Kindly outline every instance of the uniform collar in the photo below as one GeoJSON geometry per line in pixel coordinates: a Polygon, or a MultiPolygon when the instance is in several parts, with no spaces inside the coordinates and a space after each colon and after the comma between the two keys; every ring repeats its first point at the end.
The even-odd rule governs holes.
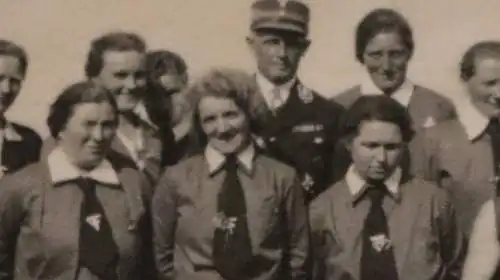
{"type": "MultiPolygon", "coordinates": [[[[345,181],[353,198],[353,203],[357,202],[362,196],[366,190],[367,183],[364,179],[359,176],[355,169],[353,165],[351,165],[348,170],[345,176],[345,181]]],[[[402,177],[402,170],[399,166],[391,175],[391,176],[386,179],[384,183],[392,197],[399,201],[400,195],[400,185],[402,177]]]]}
{"type": "MultiPolygon", "coordinates": [[[[210,174],[212,175],[221,169],[224,163],[225,163],[226,157],[214,148],[209,144],[205,147],[205,158],[207,162],[210,174]]],[[[238,160],[243,166],[245,170],[250,174],[253,170],[253,162],[256,152],[254,147],[251,143],[250,145],[238,154],[238,160]]]]}
{"type": "Polygon", "coordinates": [[[464,128],[469,140],[472,141],[474,140],[484,133],[488,125],[490,120],[473,105],[472,102],[468,102],[461,106],[457,106],[458,118],[460,122],[464,128]]]}
{"type": "MultiPolygon", "coordinates": [[[[396,91],[391,94],[391,97],[405,107],[408,107],[409,104],[414,91],[415,86],[409,79],[405,79],[403,83],[396,91]]],[[[361,95],[379,95],[384,94],[374,83],[369,74],[365,73],[361,85],[361,95]]]]}
{"type": "Polygon", "coordinates": [[[257,84],[267,104],[271,106],[273,98],[274,97],[272,92],[275,88],[279,88],[280,95],[280,99],[284,102],[288,99],[292,88],[295,84],[298,78],[294,77],[287,82],[283,84],[278,86],[272,83],[260,73],[257,73],[256,76],[257,84]]]}
{"type": "Polygon", "coordinates": [[[51,151],[47,158],[47,161],[50,175],[54,184],[76,179],[82,177],[90,178],[101,183],[112,185],[119,185],[120,183],[116,172],[109,161],[105,159],[95,168],[89,172],[82,171],[73,164],[69,159],[67,155],[60,147],[57,147],[51,151]]]}
{"type": "Polygon", "coordinates": [[[22,135],[19,134],[12,123],[6,120],[5,121],[5,126],[3,129],[3,136],[6,140],[16,142],[22,141],[23,139],[22,135]]]}
{"type": "Polygon", "coordinates": [[[159,129],[158,128],[151,119],[146,107],[144,101],[140,101],[134,108],[133,111],[141,120],[155,130],[159,129]]]}

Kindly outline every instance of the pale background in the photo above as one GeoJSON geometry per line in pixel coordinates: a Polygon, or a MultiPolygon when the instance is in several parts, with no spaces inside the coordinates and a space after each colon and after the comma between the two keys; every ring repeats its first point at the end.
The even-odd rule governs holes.
{"type": "MultiPolygon", "coordinates": [[[[31,58],[27,79],[20,96],[9,113],[10,118],[32,126],[45,136],[47,132],[45,122],[48,106],[63,87],[76,80],[83,78],[83,67],[90,40],[102,33],[119,29],[137,32],[147,40],[150,49],[167,48],[182,54],[188,62],[191,75],[195,76],[207,69],[216,66],[230,66],[252,71],[254,67],[251,56],[244,39],[248,31],[250,0],[33,0],[15,1],[1,0],[0,5],[0,36],[17,42],[25,46],[31,58]]],[[[312,45],[302,64],[300,75],[303,81],[326,96],[332,96],[359,81],[362,70],[354,59],[354,29],[356,24],[370,9],[378,7],[394,7],[407,17],[414,29],[416,51],[410,66],[410,76],[412,80],[432,88],[459,102],[464,101],[461,85],[458,80],[458,62],[465,49],[475,41],[485,39],[500,39],[499,0],[395,0],[391,1],[373,0],[305,0],[310,4],[312,16],[311,29],[312,45]]]]}

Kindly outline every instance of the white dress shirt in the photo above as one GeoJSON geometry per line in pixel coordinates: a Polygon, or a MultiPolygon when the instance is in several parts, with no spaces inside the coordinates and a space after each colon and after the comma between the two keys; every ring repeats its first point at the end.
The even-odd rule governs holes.
{"type": "Polygon", "coordinates": [[[270,109],[275,110],[282,106],[288,99],[291,89],[294,85],[296,81],[296,76],[287,82],[281,85],[276,85],[272,83],[261,74],[256,74],[257,84],[261,93],[265,99],[266,103],[270,109]],[[278,95],[278,98],[275,96],[278,95]]]}

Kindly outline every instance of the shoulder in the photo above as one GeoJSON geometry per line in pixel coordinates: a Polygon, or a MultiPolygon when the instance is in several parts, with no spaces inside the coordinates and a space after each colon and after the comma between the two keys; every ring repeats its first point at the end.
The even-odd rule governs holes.
{"type": "Polygon", "coordinates": [[[37,188],[40,187],[42,182],[45,182],[49,175],[48,175],[46,167],[40,162],[36,163],[33,163],[13,173],[5,174],[0,180],[0,191],[3,195],[8,194],[26,195],[37,188]]]}
{"type": "Polygon", "coordinates": [[[466,133],[462,125],[458,119],[453,119],[449,120],[442,121],[436,125],[426,129],[424,132],[424,136],[425,138],[434,140],[459,141],[467,138],[466,133]]]}
{"type": "Polygon", "coordinates": [[[361,96],[360,85],[356,85],[343,91],[330,100],[334,101],[341,105],[345,108],[347,109],[348,108],[361,96]]]}
{"type": "Polygon", "coordinates": [[[205,162],[204,157],[202,153],[197,153],[181,160],[177,164],[167,167],[161,177],[160,181],[165,182],[175,182],[177,183],[192,179],[194,177],[199,177],[204,168],[205,162]]]}
{"type": "Polygon", "coordinates": [[[327,211],[330,207],[328,206],[334,203],[335,198],[339,197],[339,190],[340,190],[347,187],[345,181],[343,180],[339,180],[317,196],[317,197],[312,200],[310,204],[310,208],[311,212],[317,212],[315,213],[327,211]]]}
{"type": "Polygon", "coordinates": [[[444,110],[453,110],[454,112],[454,105],[451,99],[450,99],[446,97],[442,94],[430,89],[420,85],[415,85],[415,93],[418,95],[422,96],[422,100],[428,102],[428,103],[432,103],[444,110]]]}
{"type": "Polygon", "coordinates": [[[447,208],[451,206],[451,203],[449,193],[445,189],[441,188],[436,184],[421,177],[415,176],[403,186],[406,188],[412,188],[409,192],[409,197],[415,198],[420,197],[422,201],[435,204],[438,206],[436,209],[447,208]]]}
{"type": "Polygon", "coordinates": [[[257,153],[255,163],[263,168],[263,169],[273,173],[278,177],[282,178],[291,179],[291,180],[295,179],[297,175],[295,169],[289,165],[277,160],[262,153],[257,153]]]}
{"type": "Polygon", "coordinates": [[[299,83],[298,93],[299,97],[302,101],[305,107],[310,111],[312,116],[324,122],[329,123],[331,122],[334,123],[339,120],[345,111],[344,107],[335,101],[329,100],[317,92],[299,83]]]}

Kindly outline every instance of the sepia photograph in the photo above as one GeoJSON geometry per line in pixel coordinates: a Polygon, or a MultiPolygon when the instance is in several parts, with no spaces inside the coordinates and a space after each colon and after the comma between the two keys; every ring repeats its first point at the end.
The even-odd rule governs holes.
{"type": "Polygon", "coordinates": [[[144,0],[29,0],[25,1],[0,1],[0,280],[496,280],[500,280],[500,36],[499,1],[438,0],[430,1],[382,0],[144,0]]]}

